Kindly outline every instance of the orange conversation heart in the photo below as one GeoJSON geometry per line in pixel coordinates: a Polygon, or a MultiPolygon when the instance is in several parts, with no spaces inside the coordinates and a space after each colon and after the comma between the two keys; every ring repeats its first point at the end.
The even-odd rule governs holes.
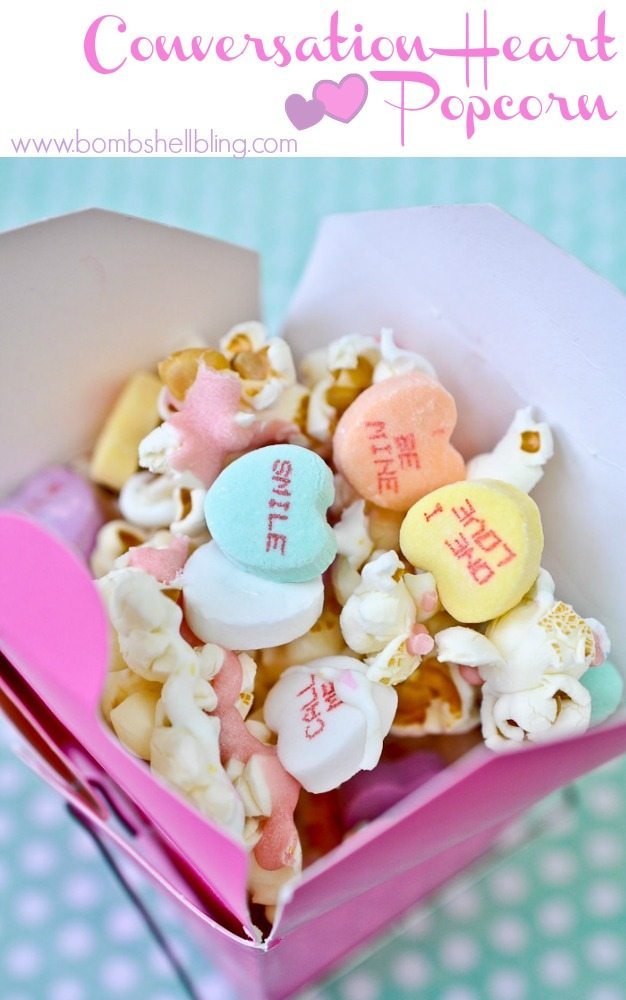
{"type": "Polygon", "coordinates": [[[334,461],[338,468],[361,496],[381,507],[403,512],[433,489],[465,478],[464,460],[448,441],[456,423],[456,407],[453,397],[435,380],[422,372],[413,372],[376,383],[359,395],[340,419],[334,437],[334,461]]]}

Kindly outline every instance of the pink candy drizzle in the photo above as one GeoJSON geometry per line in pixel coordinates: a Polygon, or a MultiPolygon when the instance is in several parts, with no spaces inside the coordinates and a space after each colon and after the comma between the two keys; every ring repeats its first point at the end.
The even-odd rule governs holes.
{"type": "Polygon", "coordinates": [[[266,422],[256,421],[242,428],[234,419],[239,411],[241,394],[241,381],[234,373],[214,370],[200,364],[195,381],[189,390],[181,409],[170,416],[168,422],[178,433],[180,445],[170,458],[171,466],[179,472],[190,471],[208,488],[222,471],[225,460],[231,455],[272,442],[283,442],[298,429],[288,421],[276,420],[266,422]]]}
{"type": "Polygon", "coordinates": [[[220,748],[222,759],[225,764],[233,758],[245,764],[254,756],[262,757],[262,770],[270,792],[272,808],[271,816],[263,822],[261,837],[254,850],[255,858],[262,869],[272,871],[292,865],[298,842],[298,836],[293,817],[300,790],[300,784],[285,771],[277,756],[276,748],[263,743],[250,733],[235,704],[241,692],[243,673],[239,659],[232,651],[225,651],[225,659],[222,668],[211,683],[218,699],[218,705],[213,714],[220,719],[220,748]]]}
{"type": "Polygon", "coordinates": [[[134,547],[129,550],[129,566],[143,570],[154,577],[159,582],[165,584],[172,584],[182,569],[187,558],[189,543],[187,537],[174,537],[167,548],[158,548],[147,546],[134,547]]]}

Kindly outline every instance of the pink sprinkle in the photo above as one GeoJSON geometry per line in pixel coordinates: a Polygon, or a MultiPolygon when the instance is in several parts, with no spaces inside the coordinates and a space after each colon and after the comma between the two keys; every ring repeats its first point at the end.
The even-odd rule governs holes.
{"type": "Polygon", "coordinates": [[[148,546],[134,547],[129,550],[129,566],[141,569],[153,576],[159,582],[166,584],[172,583],[184,565],[188,552],[188,539],[184,537],[174,537],[167,548],[156,548],[148,546]]]}
{"type": "Polygon", "coordinates": [[[422,610],[428,613],[434,611],[438,604],[438,595],[436,591],[430,591],[423,594],[420,600],[420,606],[422,610]]]}
{"type": "Polygon", "coordinates": [[[434,640],[424,625],[416,624],[406,643],[406,647],[409,654],[415,656],[425,656],[433,650],[434,646],[434,640]]]}
{"type": "Polygon", "coordinates": [[[481,686],[484,682],[483,678],[480,675],[478,668],[465,665],[459,665],[459,673],[468,684],[475,686],[481,686]]]}

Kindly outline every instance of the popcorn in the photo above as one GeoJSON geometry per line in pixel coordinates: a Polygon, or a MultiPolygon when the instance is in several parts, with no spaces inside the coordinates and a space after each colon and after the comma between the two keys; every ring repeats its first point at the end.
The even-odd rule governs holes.
{"type": "Polygon", "coordinates": [[[120,491],[119,504],[122,516],[133,525],[148,529],[168,527],[175,518],[176,512],[176,503],[174,497],[176,483],[173,477],[166,475],[155,476],[148,472],[138,472],[129,478],[120,491]]]}
{"type": "Polygon", "coordinates": [[[132,547],[143,544],[149,538],[149,533],[121,519],[116,519],[105,524],[99,531],[90,561],[91,569],[96,578],[105,576],[113,569],[118,559],[126,553],[132,547]]]}
{"type": "Polygon", "coordinates": [[[422,372],[431,378],[436,380],[437,376],[434,368],[427,359],[412,351],[403,350],[395,345],[392,330],[388,328],[382,328],[380,335],[380,359],[374,369],[372,382],[376,383],[388,378],[405,374],[416,371],[422,372]]]}
{"type": "Polygon", "coordinates": [[[180,402],[184,400],[188,391],[195,381],[200,365],[217,370],[225,369],[229,367],[228,361],[224,355],[210,348],[187,348],[171,354],[158,365],[158,372],[163,384],[174,399],[180,402]]]}
{"type": "Polygon", "coordinates": [[[504,481],[527,493],[531,492],[543,476],[545,463],[552,457],[554,449],[551,430],[545,422],[537,423],[532,419],[532,411],[530,407],[517,411],[507,432],[491,453],[483,454],[471,459],[467,466],[467,479],[489,478],[504,481]]]}
{"type": "Polygon", "coordinates": [[[478,707],[479,693],[477,687],[467,682],[456,664],[440,661],[434,657],[427,657],[411,676],[396,688],[398,696],[398,708],[391,731],[394,735],[406,737],[419,737],[430,734],[454,734],[465,733],[476,727],[479,722],[479,711],[478,707]]]}
{"type": "Polygon", "coordinates": [[[263,410],[276,404],[284,390],[294,385],[296,378],[295,368],[289,345],[280,337],[269,338],[266,328],[258,322],[249,322],[232,328],[220,341],[220,348],[235,372],[241,376],[244,399],[256,410],[263,410]]]}
{"type": "Polygon", "coordinates": [[[606,632],[594,619],[584,620],[568,605],[555,599],[553,578],[542,569],[535,584],[527,596],[511,611],[489,624],[484,636],[472,629],[457,626],[440,632],[435,636],[439,658],[475,668],[483,681],[481,717],[486,744],[497,750],[510,741],[517,743],[539,740],[583,730],[588,725],[591,711],[590,696],[579,680],[588,668],[603,661],[609,650],[606,632]]]}
{"type": "Polygon", "coordinates": [[[365,513],[365,501],[357,500],[344,510],[338,523],[334,526],[334,530],[338,554],[345,557],[350,565],[356,569],[360,568],[372,552],[374,545],[369,533],[369,520],[365,513]]]}
{"type": "Polygon", "coordinates": [[[329,442],[339,416],[354,401],[361,391],[371,385],[374,367],[379,357],[378,345],[374,338],[357,335],[349,335],[331,343],[323,360],[313,355],[303,362],[305,380],[311,389],[307,421],[307,433],[314,439],[323,443],[329,442]]]}
{"type": "MultiPolygon", "coordinates": [[[[493,452],[464,462],[449,442],[457,409],[426,358],[396,346],[391,329],[383,328],[379,338],[352,333],[305,357],[298,382],[289,346],[257,322],[234,326],[214,349],[200,345],[174,352],[158,366],[162,384],[156,405],[163,420],[137,443],[139,464],[120,485],[120,518],[101,529],[91,562],[113,627],[113,657],[102,700],[103,716],[120,741],[207,817],[231,831],[250,853],[249,893],[271,920],[288,884],[302,869],[303,845],[293,817],[301,792],[320,797],[379,764],[386,736],[401,740],[389,754],[405,763],[406,740],[439,737],[460,741],[437,743],[447,760],[466,752],[479,725],[486,745],[495,750],[581,732],[589,725],[593,689],[597,715],[606,717],[622,688],[612,675],[588,688],[580,680],[610,649],[605,629],[555,598],[552,577],[538,569],[542,535],[539,513],[527,493],[539,480],[553,449],[550,428],[521,409],[493,452]],[[498,587],[486,588],[472,546],[497,565],[498,587]],[[416,568],[410,573],[400,549],[416,568]]],[[[320,854],[314,843],[304,842],[307,861],[320,854]]],[[[331,847],[337,831],[316,840],[331,847]]]]}
{"type": "Polygon", "coordinates": [[[348,646],[357,653],[373,653],[382,650],[387,644],[401,635],[407,638],[416,619],[415,605],[402,578],[404,567],[396,552],[389,551],[374,558],[364,566],[361,572],[361,581],[347,601],[341,613],[340,622],[342,633],[348,646]]]}

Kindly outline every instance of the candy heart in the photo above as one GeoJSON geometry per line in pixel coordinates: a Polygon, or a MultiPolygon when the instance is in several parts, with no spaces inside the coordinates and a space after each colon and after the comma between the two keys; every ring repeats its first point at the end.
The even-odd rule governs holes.
{"type": "Polygon", "coordinates": [[[339,420],[334,439],[334,461],[338,468],[362,497],[381,507],[404,512],[420,498],[440,486],[464,478],[465,470],[463,459],[448,442],[456,422],[456,408],[453,397],[435,380],[422,372],[412,372],[376,383],[360,394],[339,420]]]}
{"type": "Polygon", "coordinates": [[[295,666],[285,671],[268,694],[264,707],[265,722],[278,734],[277,748],[279,759],[287,771],[295,777],[306,790],[315,793],[325,792],[337,787],[363,769],[370,770],[376,766],[382,751],[383,739],[391,727],[397,704],[397,695],[392,687],[370,682],[366,677],[361,662],[345,655],[318,659],[304,666],[295,666]]]}
{"type": "Polygon", "coordinates": [[[37,471],[1,504],[2,508],[15,511],[29,516],[48,528],[81,553],[86,559],[93,550],[97,533],[105,519],[93,487],[79,474],[69,467],[61,465],[52,465],[37,471]]]}
{"type": "Polygon", "coordinates": [[[303,447],[285,444],[260,448],[241,457],[223,471],[207,493],[205,504],[206,521],[212,536],[224,554],[243,569],[271,580],[295,583],[315,579],[330,565],[336,553],[335,535],[326,521],[326,511],[334,499],[333,477],[326,463],[313,452],[303,447]]]}
{"type": "Polygon", "coordinates": [[[241,570],[223,555],[215,540],[199,547],[186,562],[182,577],[182,587],[186,620],[195,634],[205,642],[213,642],[231,649],[253,649],[271,647],[292,641],[307,632],[320,616],[323,605],[323,585],[321,577],[303,583],[293,584],[277,583],[241,570]]]}
{"type": "Polygon", "coordinates": [[[458,621],[477,623],[493,619],[512,609],[528,591],[538,575],[543,544],[543,535],[539,511],[533,500],[514,486],[495,480],[478,480],[457,483],[440,488],[416,503],[406,515],[400,531],[400,546],[407,559],[415,566],[433,572],[442,606],[458,621]]]}
{"type": "Polygon", "coordinates": [[[149,372],[137,371],[125,385],[98,438],[91,459],[90,474],[94,482],[119,492],[127,480],[137,469],[139,443],[159,422],[157,403],[162,387],[161,379],[149,372]]]}
{"type": "Polygon", "coordinates": [[[413,791],[417,789],[445,767],[445,761],[438,754],[424,751],[417,751],[399,759],[380,762],[373,772],[362,771],[341,788],[338,798],[344,829],[348,830],[360,823],[372,821],[413,791]]]}

